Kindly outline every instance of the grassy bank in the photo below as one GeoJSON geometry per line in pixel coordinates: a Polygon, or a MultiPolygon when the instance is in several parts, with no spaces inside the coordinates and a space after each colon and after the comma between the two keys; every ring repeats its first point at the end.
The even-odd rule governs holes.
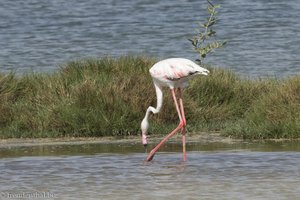
{"type": "MultiPolygon", "coordinates": [[[[70,62],[64,65],[56,72],[49,74],[36,74],[32,73],[18,77],[13,74],[0,74],[0,138],[19,137],[48,137],[71,136],[102,136],[139,134],[140,123],[148,106],[157,104],[153,85],[148,70],[157,60],[145,57],[124,56],[116,59],[106,57],[101,59],[89,59],[70,62]]],[[[266,138],[300,138],[300,76],[295,77],[284,80],[267,79],[261,80],[251,80],[243,79],[229,71],[210,67],[211,73],[208,77],[198,77],[193,80],[184,94],[189,131],[220,131],[225,134],[241,138],[261,139],[266,138]]],[[[150,132],[154,134],[164,134],[178,123],[177,115],[168,90],[166,88],[162,113],[151,117],[151,125],[150,132]]]]}

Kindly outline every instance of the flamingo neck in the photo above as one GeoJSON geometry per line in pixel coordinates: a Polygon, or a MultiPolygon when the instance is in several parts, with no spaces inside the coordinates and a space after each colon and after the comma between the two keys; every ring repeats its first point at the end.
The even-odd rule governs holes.
{"type": "Polygon", "coordinates": [[[151,111],[154,115],[155,114],[159,112],[160,112],[162,106],[163,100],[163,94],[161,86],[154,81],[155,91],[156,91],[157,103],[156,108],[149,106],[146,112],[144,119],[143,119],[141,124],[142,136],[142,142],[145,146],[147,143],[147,136],[149,125],[149,121],[150,113],[151,111]]]}
{"type": "Polygon", "coordinates": [[[162,106],[163,100],[163,95],[162,88],[159,84],[154,81],[155,91],[156,91],[157,103],[156,108],[152,109],[151,111],[155,114],[159,112],[160,112],[162,106]]]}

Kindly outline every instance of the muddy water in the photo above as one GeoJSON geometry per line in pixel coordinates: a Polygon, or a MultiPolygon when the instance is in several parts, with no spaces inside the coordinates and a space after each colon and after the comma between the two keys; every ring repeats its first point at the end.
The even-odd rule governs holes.
{"type": "Polygon", "coordinates": [[[182,162],[181,145],[177,143],[169,143],[163,147],[151,162],[144,162],[146,155],[139,143],[114,142],[109,144],[100,143],[96,144],[60,145],[29,146],[25,147],[20,146],[0,148],[0,195],[1,199],[127,199],[255,199],[297,199],[300,195],[300,142],[243,143],[188,143],[188,162],[182,162]]]}

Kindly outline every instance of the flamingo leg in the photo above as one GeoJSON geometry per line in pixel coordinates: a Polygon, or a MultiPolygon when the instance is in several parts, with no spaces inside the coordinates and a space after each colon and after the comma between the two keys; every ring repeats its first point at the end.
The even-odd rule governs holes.
{"type": "Polygon", "coordinates": [[[172,87],[171,91],[173,99],[176,109],[177,110],[180,121],[179,125],[170,133],[158,144],[157,145],[149,154],[146,160],[149,161],[151,161],[153,158],[156,152],[160,147],[163,144],[171,137],[174,135],[185,126],[185,122],[183,120],[179,106],[177,100],[175,92],[175,91],[172,87]]]}
{"type": "Polygon", "coordinates": [[[186,161],[186,121],[184,109],[183,102],[182,93],[182,89],[180,88],[178,89],[179,97],[179,103],[181,116],[183,123],[182,132],[181,130],[182,134],[182,138],[183,152],[183,160],[186,161]]]}

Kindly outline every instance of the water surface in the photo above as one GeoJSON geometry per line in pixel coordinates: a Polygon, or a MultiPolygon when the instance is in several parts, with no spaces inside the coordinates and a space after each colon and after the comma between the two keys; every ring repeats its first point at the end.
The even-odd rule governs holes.
{"type": "Polygon", "coordinates": [[[146,155],[142,151],[141,144],[131,143],[94,144],[22,147],[0,148],[1,157],[0,162],[1,175],[0,184],[0,193],[3,199],[8,199],[9,195],[43,195],[53,199],[183,199],[297,199],[300,194],[300,142],[288,142],[254,143],[244,142],[234,144],[214,143],[210,144],[188,143],[188,162],[182,162],[181,145],[177,143],[168,143],[155,157],[152,162],[145,162],[146,155]]]}
{"type": "MultiPolygon", "coordinates": [[[[198,57],[193,51],[191,45],[187,39],[195,35],[199,21],[203,21],[208,16],[206,10],[207,4],[206,0],[181,0],[177,1],[169,0],[138,0],[132,1],[110,0],[70,0],[66,1],[56,0],[29,0],[25,2],[21,0],[2,0],[0,7],[0,68],[2,73],[12,70],[22,73],[31,70],[41,72],[51,72],[57,69],[59,65],[71,60],[87,57],[120,56],[128,53],[149,55],[160,59],[170,57],[185,57],[193,60],[198,57]]],[[[219,37],[228,40],[227,48],[218,51],[205,62],[223,67],[227,67],[238,73],[248,76],[274,76],[283,77],[296,74],[300,71],[300,31],[300,23],[299,19],[300,7],[300,0],[277,1],[271,0],[243,0],[225,1],[215,0],[222,5],[219,15],[219,24],[215,29],[219,37]]]]}

